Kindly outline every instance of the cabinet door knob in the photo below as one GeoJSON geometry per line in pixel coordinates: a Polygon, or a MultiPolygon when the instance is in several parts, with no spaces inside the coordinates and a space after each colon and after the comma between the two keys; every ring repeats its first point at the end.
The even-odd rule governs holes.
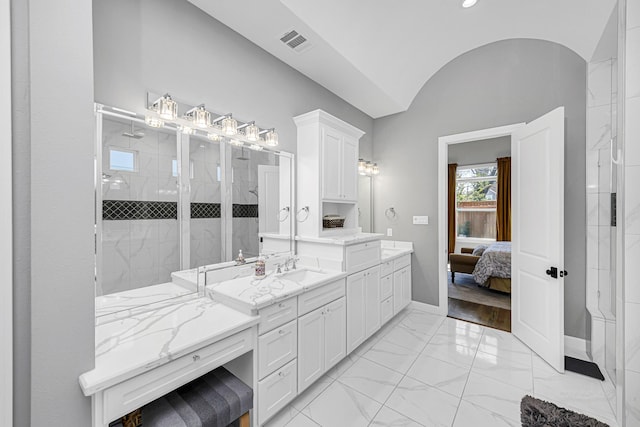
{"type": "Polygon", "coordinates": [[[193,356],[193,361],[196,362],[199,360],[200,360],[200,356],[196,354],[196,355],[193,356]]]}
{"type": "Polygon", "coordinates": [[[282,335],[286,334],[285,333],[283,330],[279,330],[279,334],[282,335]]]}
{"type": "Polygon", "coordinates": [[[280,308],[284,308],[285,306],[285,304],[283,303],[279,303],[278,307],[280,308]]]}

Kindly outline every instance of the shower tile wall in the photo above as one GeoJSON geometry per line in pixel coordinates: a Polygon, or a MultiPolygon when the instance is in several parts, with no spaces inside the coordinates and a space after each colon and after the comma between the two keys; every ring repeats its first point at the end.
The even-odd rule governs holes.
{"type": "MultiPolygon", "coordinates": [[[[102,165],[104,174],[102,182],[102,200],[163,201],[177,203],[177,182],[172,173],[172,163],[176,156],[176,138],[175,134],[137,126],[133,132],[144,132],[144,136],[140,138],[127,137],[122,134],[131,131],[131,125],[106,118],[103,121],[103,138],[102,165]],[[136,151],[138,155],[138,172],[110,171],[109,158],[109,147],[117,147],[136,151]]],[[[170,281],[170,273],[179,269],[178,224],[176,219],[128,219],[124,220],[106,220],[102,222],[103,231],[102,282],[97,294],[102,295],[170,281]]]]}
{"type": "Polygon", "coordinates": [[[220,162],[220,148],[219,143],[215,143],[208,140],[191,136],[189,144],[190,169],[190,203],[200,203],[213,204],[211,211],[207,213],[204,218],[190,218],[190,268],[217,263],[221,262],[221,226],[220,211],[221,195],[220,182],[218,178],[218,169],[220,162]]]}
{"type": "Polygon", "coordinates": [[[625,100],[624,177],[624,215],[620,217],[624,219],[624,300],[624,355],[625,413],[627,426],[640,426],[640,327],[640,282],[638,278],[638,262],[640,258],[640,191],[637,186],[640,181],[640,12],[640,0],[627,0],[626,19],[625,100]]]}
{"type": "Polygon", "coordinates": [[[617,85],[617,60],[613,58],[602,61],[588,63],[587,134],[586,144],[587,156],[587,306],[592,318],[592,326],[590,351],[593,359],[601,368],[605,368],[607,360],[615,360],[615,345],[606,345],[606,339],[614,339],[615,317],[615,296],[611,292],[611,238],[612,234],[610,205],[612,180],[611,176],[610,139],[615,136],[616,126],[612,126],[616,121],[617,85]]]}

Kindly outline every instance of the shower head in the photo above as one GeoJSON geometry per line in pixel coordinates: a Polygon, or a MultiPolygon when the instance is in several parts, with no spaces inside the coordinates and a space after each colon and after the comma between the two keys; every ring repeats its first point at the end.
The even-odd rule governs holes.
{"type": "Polygon", "coordinates": [[[241,155],[235,159],[245,161],[250,160],[250,158],[245,156],[245,151],[244,146],[241,150],[241,155]]]}
{"type": "Polygon", "coordinates": [[[131,125],[131,127],[130,132],[123,132],[122,135],[128,137],[136,139],[140,139],[144,137],[145,133],[141,131],[135,131],[134,123],[132,120],[131,125]]]}

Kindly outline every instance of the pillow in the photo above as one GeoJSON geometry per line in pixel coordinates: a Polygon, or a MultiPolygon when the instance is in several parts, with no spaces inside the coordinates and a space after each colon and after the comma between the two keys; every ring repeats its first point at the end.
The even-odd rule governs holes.
{"type": "Polygon", "coordinates": [[[481,256],[488,247],[488,245],[479,245],[475,247],[472,253],[472,255],[477,256],[481,256]]]}

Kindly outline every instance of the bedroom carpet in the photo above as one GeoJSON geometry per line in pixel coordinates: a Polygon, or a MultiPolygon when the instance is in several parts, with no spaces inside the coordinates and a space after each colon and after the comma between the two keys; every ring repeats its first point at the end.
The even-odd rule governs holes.
{"type": "Polygon", "coordinates": [[[456,299],[509,310],[511,309],[511,295],[478,286],[474,280],[472,275],[463,273],[456,273],[456,283],[451,283],[451,273],[448,271],[448,297],[456,299]]]}

